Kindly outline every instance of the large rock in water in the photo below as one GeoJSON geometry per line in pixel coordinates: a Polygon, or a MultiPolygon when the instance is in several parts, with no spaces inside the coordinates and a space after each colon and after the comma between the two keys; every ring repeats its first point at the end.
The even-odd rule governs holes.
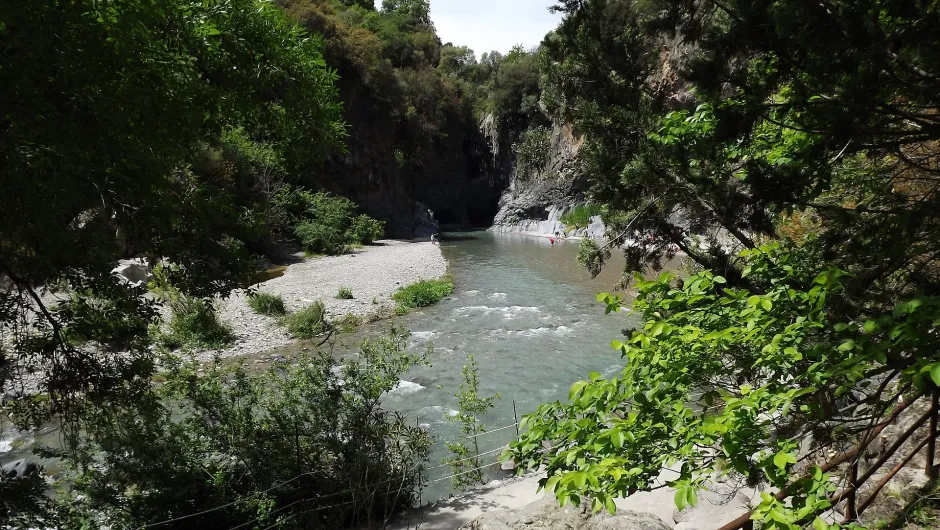
{"type": "Polygon", "coordinates": [[[22,459],[11,462],[0,467],[0,472],[6,479],[15,479],[27,477],[39,471],[39,467],[34,463],[22,459]]]}
{"type": "Polygon", "coordinates": [[[592,515],[588,506],[576,507],[569,505],[562,508],[554,497],[550,495],[539,501],[530,504],[522,509],[510,511],[506,510],[487,513],[462,526],[459,530],[670,530],[670,526],[653,514],[629,511],[618,511],[613,517],[605,511],[592,515]]]}

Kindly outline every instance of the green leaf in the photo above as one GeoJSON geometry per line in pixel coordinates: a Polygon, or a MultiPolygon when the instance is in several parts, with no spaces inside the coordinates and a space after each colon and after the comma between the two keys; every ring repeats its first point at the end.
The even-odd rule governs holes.
{"type": "Polygon", "coordinates": [[[827,530],[829,529],[829,525],[823,520],[819,517],[816,517],[813,522],[813,527],[817,530],[827,530]]]}
{"type": "Polygon", "coordinates": [[[865,333],[871,333],[875,332],[878,328],[879,327],[876,321],[870,320],[868,322],[867,320],[863,326],[863,329],[865,333]]]}
{"type": "Polygon", "coordinates": [[[717,284],[726,284],[727,282],[725,278],[721,276],[714,276],[712,279],[713,282],[717,284]]]}
{"type": "Polygon", "coordinates": [[[761,299],[761,307],[766,311],[770,311],[772,307],[772,303],[771,301],[767,299],[763,299],[762,301],[761,299]]]}
{"type": "Polygon", "coordinates": [[[697,506],[698,500],[697,492],[692,486],[687,489],[687,501],[689,505],[693,507],[697,506]]]}
{"type": "Polygon", "coordinates": [[[616,448],[620,448],[623,446],[625,439],[625,433],[620,429],[616,429],[611,435],[611,440],[616,448]]]}
{"type": "Polygon", "coordinates": [[[616,506],[614,502],[613,497],[609,496],[605,498],[605,507],[610,515],[614,515],[616,511],[616,506]]]}
{"type": "Polygon", "coordinates": [[[751,295],[747,300],[747,305],[751,307],[758,305],[760,303],[761,297],[757,295],[751,295]]]}
{"type": "Polygon", "coordinates": [[[685,509],[688,505],[688,501],[685,486],[676,490],[674,498],[674,501],[678,510],[681,511],[685,509]]]}
{"type": "Polygon", "coordinates": [[[561,475],[555,475],[548,479],[544,487],[545,490],[554,492],[557,485],[561,478],[561,475]]]}
{"type": "Polygon", "coordinates": [[[665,321],[658,321],[650,328],[650,336],[655,337],[659,336],[663,332],[665,325],[665,321]]]}
{"type": "Polygon", "coordinates": [[[778,452],[773,459],[774,464],[778,469],[784,470],[788,464],[796,463],[796,457],[789,453],[785,452],[778,452]]]}
{"type": "Polygon", "coordinates": [[[588,381],[581,380],[574,383],[571,388],[569,394],[569,401],[573,400],[583,391],[584,387],[588,385],[588,381]]]}
{"type": "Polygon", "coordinates": [[[940,386],[940,363],[934,365],[930,370],[930,376],[936,386],[940,386]]]}
{"type": "Polygon", "coordinates": [[[574,483],[578,488],[583,488],[587,482],[587,473],[583,472],[575,472],[570,477],[570,481],[574,483]]]}

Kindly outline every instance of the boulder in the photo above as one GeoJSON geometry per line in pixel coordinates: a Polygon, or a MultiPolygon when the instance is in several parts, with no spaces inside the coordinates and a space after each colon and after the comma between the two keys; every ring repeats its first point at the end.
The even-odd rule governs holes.
{"type": "Polygon", "coordinates": [[[613,517],[605,511],[592,515],[588,506],[576,507],[572,506],[560,507],[554,496],[547,496],[541,500],[517,510],[504,510],[487,513],[460,527],[460,530],[671,530],[669,526],[659,518],[652,514],[629,511],[618,511],[613,517]]]}
{"type": "Polygon", "coordinates": [[[134,286],[140,286],[144,285],[152,279],[151,269],[145,257],[127,260],[120,260],[119,265],[112,270],[112,274],[118,275],[120,279],[134,286]]]}
{"type": "Polygon", "coordinates": [[[17,479],[27,477],[39,471],[39,466],[35,463],[20,459],[4,465],[0,468],[0,472],[6,479],[17,479]]]}

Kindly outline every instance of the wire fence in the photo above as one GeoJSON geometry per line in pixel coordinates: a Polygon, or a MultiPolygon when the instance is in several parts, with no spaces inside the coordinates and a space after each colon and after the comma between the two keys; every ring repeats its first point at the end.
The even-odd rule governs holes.
{"type": "MultiPolygon", "coordinates": [[[[520,425],[515,400],[512,400],[512,405],[513,423],[486,430],[454,440],[435,440],[431,446],[439,444],[452,445],[461,444],[468,440],[472,440],[476,441],[476,439],[511,429],[515,429],[515,434],[518,438],[520,425]]],[[[445,462],[440,465],[423,469],[427,472],[443,468],[457,469],[454,465],[469,461],[477,461],[482,457],[493,455],[504,452],[507,448],[507,444],[500,444],[500,446],[494,449],[472,455],[466,458],[455,461],[445,462]]],[[[428,480],[427,484],[433,484],[464,475],[472,473],[499,465],[500,463],[496,458],[494,461],[474,469],[461,471],[448,475],[428,480]]],[[[418,417],[415,422],[419,422],[418,417]]]]}
{"type": "MultiPolygon", "coordinates": [[[[501,443],[500,447],[461,459],[426,468],[419,464],[409,469],[403,470],[401,479],[394,478],[333,493],[300,499],[272,511],[257,518],[228,529],[229,530],[239,530],[304,502],[321,501],[344,495],[370,491],[369,497],[374,497],[380,486],[397,482],[399,490],[405,485],[407,472],[419,470],[423,473],[445,468],[455,469],[455,465],[502,453],[508,448],[501,443]]],[[[234,506],[258,495],[264,494],[316,473],[312,471],[302,473],[274,485],[267,489],[212,508],[144,525],[135,530],[141,530],[170,524],[208,514],[234,506]]],[[[453,440],[435,440],[430,445],[447,444],[451,445],[478,438],[515,428],[518,436],[519,423],[513,402],[514,423],[453,440]]],[[[433,484],[493,467],[501,463],[495,458],[491,463],[474,468],[423,481],[422,484],[433,484]]],[[[350,501],[323,506],[291,514],[285,519],[280,520],[262,530],[266,530],[305,513],[337,508],[362,502],[362,499],[355,499],[350,501]]],[[[379,495],[387,495],[395,491],[397,487],[392,487],[379,495]]]]}

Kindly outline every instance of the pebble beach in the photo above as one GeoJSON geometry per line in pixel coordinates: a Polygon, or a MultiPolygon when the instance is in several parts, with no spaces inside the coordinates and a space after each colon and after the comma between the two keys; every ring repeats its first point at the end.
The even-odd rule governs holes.
{"type": "MultiPolygon", "coordinates": [[[[295,311],[317,301],[323,301],[330,318],[336,319],[348,314],[356,315],[367,321],[379,318],[392,312],[395,306],[391,297],[397,289],[422,280],[438,279],[446,274],[447,266],[439,246],[428,242],[412,242],[393,240],[382,240],[373,245],[360,248],[340,256],[306,258],[288,267],[282,276],[252,286],[258,292],[280,295],[289,311],[295,311]],[[347,300],[335,298],[340,287],[352,290],[354,298],[347,300]]],[[[295,340],[277,323],[276,318],[255,314],[248,305],[246,293],[239,291],[217,305],[222,320],[232,327],[237,340],[228,348],[220,351],[211,350],[199,353],[198,357],[204,360],[257,354],[289,344],[295,340]]]]}

